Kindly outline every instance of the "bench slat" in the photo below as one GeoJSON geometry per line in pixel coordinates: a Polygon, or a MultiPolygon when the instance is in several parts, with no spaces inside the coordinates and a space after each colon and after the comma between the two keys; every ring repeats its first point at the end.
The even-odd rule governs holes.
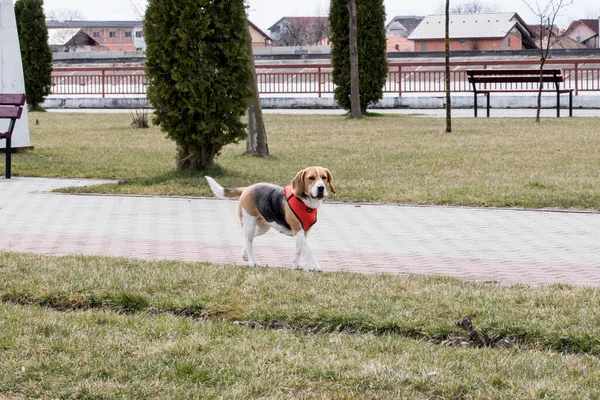
{"type": "MultiPolygon", "coordinates": [[[[492,89],[483,89],[477,91],[478,94],[495,93],[506,93],[519,92],[517,93],[526,92],[536,93],[540,91],[537,89],[496,89],[498,90],[492,89]]],[[[573,89],[559,89],[558,92],[561,93],[566,93],[573,92],[573,89]]],[[[547,93],[555,93],[558,91],[554,89],[543,89],[542,92],[547,93]]]]}
{"type": "Polygon", "coordinates": [[[22,109],[22,107],[13,107],[15,106],[8,107],[4,107],[0,106],[0,118],[15,118],[17,119],[21,117],[22,109]]]}
{"type": "Polygon", "coordinates": [[[541,78],[538,76],[491,76],[489,77],[480,77],[469,79],[472,83],[539,83],[541,79],[541,81],[545,83],[550,82],[563,82],[562,76],[557,78],[545,76],[541,78]]]}
{"type": "Polygon", "coordinates": [[[25,104],[25,98],[26,98],[25,94],[0,94],[0,105],[6,105],[21,106],[25,104]]]}
{"type": "MultiPolygon", "coordinates": [[[[467,72],[475,76],[484,76],[497,75],[501,76],[510,75],[540,75],[540,69],[515,69],[499,70],[487,69],[485,70],[468,70],[467,72]]],[[[544,69],[541,74],[546,75],[553,76],[555,72],[558,76],[562,75],[562,69],[544,69]]]]}

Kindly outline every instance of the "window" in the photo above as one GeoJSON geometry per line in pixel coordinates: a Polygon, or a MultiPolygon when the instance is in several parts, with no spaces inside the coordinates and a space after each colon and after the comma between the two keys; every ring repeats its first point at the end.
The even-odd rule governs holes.
{"type": "Polygon", "coordinates": [[[131,38],[132,36],[132,32],[130,31],[126,31],[125,34],[125,38],[131,38]]]}
{"type": "Polygon", "coordinates": [[[136,38],[141,38],[142,36],[142,31],[137,31],[136,34],[136,38]]]}
{"type": "Polygon", "coordinates": [[[111,38],[115,38],[116,36],[116,32],[114,31],[110,31],[109,33],[109,37],[111,38]]]}
{"type": "Polygon", "coordinates": [[[95,38],[99,38],[100,36],[100,32],[98,31],[94,31],[93,33],[93,37],[95,38]]]}
{"type": "Polygon", "coordinates": [[[508,40],[508,48],[511,48],[511,38],[509,35],[508,40]]]}

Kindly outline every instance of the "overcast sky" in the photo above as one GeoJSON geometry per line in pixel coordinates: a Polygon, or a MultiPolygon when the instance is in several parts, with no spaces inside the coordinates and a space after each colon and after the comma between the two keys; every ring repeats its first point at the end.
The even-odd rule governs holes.
{"type": "MultiPolygon", "coordinates": [[[[246,0],[249,7],[249,18],[268,34],[267,29],[282,17],[287,16],[326,16],[328,12],[329,0],[246,0]]],[[[69,9],[80,11],[87,20],[130,20],[137,18],[130,0],[104,0],[98,1],[66,0],[44,0],[44,7],[47,13],[52,10],[69,9]]],[[[443,8],[444,0],[420,0],[416,1],[398,0],[384,0],[388,22],[394,15],[425,15],[440,12],[443,8]]],[[[563,15],[557,19],[557,23],[564,29],[572,19],[595,18],[600,15],[600,0],[574,0],[573,4],[567,8],[563,15]]],[[[508,11],[516,11],[528,24],[535,24],[536,20],[522,0],[475,0],[482,4],[491,5],[499,12],[508,11]]],[[[146,6],[146,0],[131,0],[142,9],[146,6]]],[[[451,0],[451,5],[463,2],[458,0],[451,0]]],[[[542,4],[546,4],[550,0],[538,0],[542,4]]]]}

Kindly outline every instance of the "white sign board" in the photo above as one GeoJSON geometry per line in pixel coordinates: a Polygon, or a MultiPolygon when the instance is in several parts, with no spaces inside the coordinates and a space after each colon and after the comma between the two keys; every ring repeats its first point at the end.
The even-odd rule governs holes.
{"type": "MultiPolygon", "coordinates": [[[[21,56],[14,11],[13,0],[0,0],[0,93],[25,93],[25,87],[21,56]]],[[[12,138],[12,148],[26,147],[30,147],[28,116],[27,109],[25,106],[21,117],[16,123],[12,138]]],[[[3,120],[0,120],[0,130],[5,131],[8,127],[8,120],[3,120]]],[[[0,140],[0,148],[6,148],[6,140],[0,140]]]]}

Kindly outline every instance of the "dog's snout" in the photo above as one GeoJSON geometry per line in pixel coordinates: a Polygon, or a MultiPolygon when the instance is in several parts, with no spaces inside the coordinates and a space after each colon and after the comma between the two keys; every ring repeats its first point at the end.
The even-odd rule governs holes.
{"type": "Polygon", "coordinates": [[[317,186],[317,190],[319,193],[323,193],[324,189],[324,186],[319,186],[318,188],[317,186]]]}

